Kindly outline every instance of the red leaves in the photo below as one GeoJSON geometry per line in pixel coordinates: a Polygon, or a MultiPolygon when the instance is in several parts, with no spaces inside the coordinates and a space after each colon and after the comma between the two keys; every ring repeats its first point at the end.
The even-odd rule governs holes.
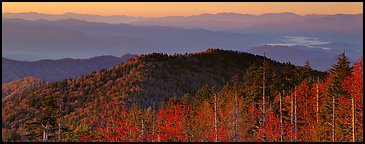
{"type": "Polygon", "coordinates": [[[187,136],[187,130],[186,125],[187,127],[188,123],[187,117],[191,116],[189,112],[190,110],[190,105],[185,108],[183,108],[182,104],[176,103],[178,104],[173,104],[172,102],[170,108],[166,109],[162,109],[156,116],[157,116],[156,126],[158,131],[154,136],[153,134],[153,138],[157,140],[159,136],[160,137],[160,141],[187,141],[186,134],[187,136]]]}
{"type": "MultiPolygon", "coordinates": [[[[218,141],[233,141],[232,118],[233,117],[228,97],[220,102],[227,101],[226,108],[220,105],[218,109],[218,122],[217,133],[215,129],[214,106],[207,101],[203,101],[198,107],[192,108],[190,104],[169,102],[167,108],[161,108],[154,116],[154,121],[146,124],[143,135],[142,132],[142,127],[135,124],[128,115],[128,111],[126,107],[118,108],[122,103],[115,105],[105,105],[103,112],[99,116],[100,121],[93,124],[98,128],[90,135],[85,135],[81,137],[80,141],[106,141],[115,142],[132,141],[136,142],[149,141],[176,142],[193,141],[202,142],[215,140],[217,134],[218,141]]],[[[328,77],[320,81],[313,83],[304,82],[298,85],[296,90],[282,96],[283,124],[283,141],[291,141],[295,136],[300,141],[329,141],[331,136],[332,104],[332,96],[328,94],[329,80],[334,75],[329,75],[328,77]],[[297,133],[291,123],[291,102],[295,92],[296,96],[295,101],[297,122],[295,122],[298,128],[297,133]]],[[[275,142],[280,141],[281,133],[278,96],[274,96],[274,101],[269,102],[266,117],[266,127],[262,128],[262,113],[255,104],[245,105],[246,109],[245,117],[241,116],[241,120],[237,122],[239,126],[244,125],[246,128],[238,128],[238,139],[243,140],[262,141],[262,135],[266,133],[266,141],[271,141],[275,142]]],[[[363,136],[362,130],[363,108],[363,67],[362,60],[354,64],[354,70],[351,76],[345,78],[342,86],[351,96],[355,98],[357,119],[356,117],[357,137],[363,136]]],[[[336,98],[336,125],[346,125],[351,124],[351,99],[342,96],[336,98]]],[[[112,99],[112,103],[116,103],[117,99],[112,99]]],[[[256,105],[262,102],[255,101],[256,105]]],[[[344,126],[340,128],[350,128],[344,126]]]]}

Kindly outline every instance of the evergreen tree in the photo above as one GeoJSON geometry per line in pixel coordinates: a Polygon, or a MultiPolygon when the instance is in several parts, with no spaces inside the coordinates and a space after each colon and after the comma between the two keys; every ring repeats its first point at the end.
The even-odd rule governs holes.
{"type": "Polygon", "coordinates": [[[329,72],[333,75],[330,80],[330,85],[328,90],[329,94],[337,97],[338,96],[348,96],[348,94],[343,88],[341,85],[346,77],[351,75],[352,69],[352,67],[350,67],[350,62],[346,56],[344,52],[342,52],[337,58],[337,63],[333,65],[332,64],[333,68],[329,72]]]}
{"type": "Polygon", "coordinates": [[[347,129],[346,125],[342,124],[338,125],[336,124],[338,120],[341,120],[341,117],[347,117],[345,116],[340,116],[342,115],[337,116],[337,112],[336,111],[338,108],[337,103],[338,103],[336,99],[341,98],[351,99],[351,97],[349,93],[343,89],[342,83],[343,83],[346,77],[351,75],[352,71],[352,68],[350,67],[350,63],[344,52],[337,57],[337,63],[331,66],[333,66],[333,67],[330,71],[330,76],[328,89],[328,93],[332,98],[332,104],[331,108],[332,114],[332,142],[339,141],[335,138],[337,137],[336,135],[337,133],[342,134],[342,131],[347,129]]]}
{"type": "Polygon", "coordinates": [[[289,90],[294,88],[296,80],[294,75],[295,71],[294,70],[295,66],[294,66],[289,62],[290,63],[285,63],[284,67],[282,71],[283,79],[283,90],[286,92],[290,91],[289,90]]]}
{"type": "Polygon", "coordinates": [[[269,101],[272,101],[273,99],[274,92],[276,91],[278,86],[278,82],[277,78],[279,75],[274,73],[273,69],[270,65],[267,61],[267,60],[263,62],[262,66],[259,67],[255,64],[251,65],[246,72],[244,79],[243,88],[246,96],[252,97],[253,96],[254,97],[254,101],[257,101],[262,100],[263,90],[263,76],[265,70],[265,86],[266,86],[265,90],[266,96],[269,101]]]}
{"type": "MultiPolygon", "coordinates": [[[[254,97],[253,101],[258,101],[260,97],[258,96],[261,95],[262,91],[260,88],[262,84],[261,83],[260,78],[262,77],[258,74],[259,70],[259,68],[256,64],[252,64],[247,70],[244,77],[244,87],[245,95],[250,97],[254,97]]],[[[249,101],[252,99],[248,99],[249,101]]]]}
{"type": "Polygon", "coordinates": [[[306,60],[303,66],[303,70],[302,71],[304,72],[302,72],[304,79],[304,80],[308,80],[308,82],[311,78],[312,72],[311,74],[312,68],[311,69],[310,64],[308,60],[306,60]]]}
{"type": "Polygon", "coordinates": [[[30,139],[40,140],[36,137],[40,138],[42,136],[43,141],[48,141],[52,136],[52,138],[56,138],[56,130],[58,130],[58,121],[60,116],[59,107],[57,104],[57,99],[55,95],[49,95],[45,96],[42,102],[40,113],[39,117],[38,117],[27,122],[27,124],[29,127],[29,132],[27,136],[30,139]],[[52,134],[54,135],[49,135],[52,134]]]}
{"type": "Polygon", "coordinates": [[[216,91],[215,87],[211,87],[211,89],[208,85],[204,85],[203,88],[202,88],[196,92],[195,97],[195,105],[200,105],[202,101],[207,101],[211,104],[215,103],[213,101],[214,94],[216,93],[216,91]]]}

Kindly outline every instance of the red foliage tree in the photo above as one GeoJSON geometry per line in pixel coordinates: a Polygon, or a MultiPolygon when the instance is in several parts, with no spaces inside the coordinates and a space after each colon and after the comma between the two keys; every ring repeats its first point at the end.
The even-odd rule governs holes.
{"type": "Polygon", "coordinates": [[[352,136],[353,141],[362,141],[363,133],[363,58],[360,59],[360,60],[353,65],[353,71],[351,75],[345,78],[344,82],[342,84],[343,88],[350,94],[353,100],[353,104],[352,101],[348,102],[347,107],[351,107],[353,109],[347,109],[349,110],[342,112],[345,113],[349,113],[351,114],[351,118],[347,118],[345,122],[348,123],[353,123],[351,127],[355,127],[352,131],[353,138],[352,136]]]}

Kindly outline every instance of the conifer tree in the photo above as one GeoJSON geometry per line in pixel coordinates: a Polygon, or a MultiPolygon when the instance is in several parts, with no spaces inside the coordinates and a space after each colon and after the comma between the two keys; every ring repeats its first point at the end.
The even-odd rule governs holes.
{"type": "Polygon", "coordinates": [[[351,65],[350,67],[350,62],[346,56],[344,52],[337,57],[337,63],[331,66],[333,67],[330,71],[331,74],[333,74],[333,77],[331,77],[328,91],[330,95],[337,96],[347,96],[348,98],[348,92],[345,91],[341,85],[346,77],[351,75],[352,69],[351,65]]]}
{"type": "MultiPolygon", "coordinates": [[[[29,122],[32,130],[33,128],[32,135],[34,136],[38,136],[42,135],[42,141],[47,142],[49,139],[51,135],[50,136],[51,133],[55,134],[56,131],[54,130],[58,130],[58,125],[59,111],[59,107],[57,104],[57,100],[55,95],[46,95],[42,101],[42,103],[40,112],[40,116],[32,121],[29,122]],[[35,134],[38,132],[42,132],[42,134],[35,134]],[[40,131],[39,131],[34,129],[40,129],[40,131]]],[[[56,135],[52,135],[53,138],[56,135]]]]}
{"type": "Polygon", "coordinates": [[[333,66],[333,67],[330,71],[331,76],[330,77],[329,85],[328,89],[328,93],[332,98],[332,141],[336,141],[336,99],[342,97],[351,99],[349,93],[343,89],[342,84],[344,81],[346,77],[351,75],[352,69],[350,66],[350,62],[346,56],[344,51],[337,58],[337,63],[331,66],[333,66]]]}

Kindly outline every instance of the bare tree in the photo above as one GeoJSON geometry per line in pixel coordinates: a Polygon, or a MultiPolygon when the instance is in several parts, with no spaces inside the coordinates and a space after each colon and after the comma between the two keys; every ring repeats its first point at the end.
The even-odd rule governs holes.
{"type": "MultiPolygon", "coordinates": [[[[282,98],[281,94],[279,94],[279,98],[280,102],[279,100],[280,107],[279,105],[280,111],[280,126],[281,132],[280,137],[280,141],[283,142],[283,137],[284,133],[283,130],[284,132],[283,128],[283,124],[282,111],[282,98]]],[[[284,94],[284,89],[283,92],[284,94]]]]}
{"type": "MultiPolygon", "coordinates": [[[[317,98],[316,101],[316,118],[317,128],[317,132],[319,132],[318,127],[319,129],[320,124],[319,123],[319,77],[317,77],[316,93],[317,98]]],[[[318,141],[320,140],[319,133],[317,133],[317,141],[318,141]]]]}
{"type": "Polygon", "coordinates": [[[294,94],[295,96],[295,102],[294,111],[295,125],[295,142],[297,142],[298,135],[298,131],[297,116],[298,118],[297,114],[298,100],[298,96],[296,92],[297,88],[296,86],[295,88],[294,94]]]}
{"type": "MultiPolygon", "coordinates": [[[[256,97],[255,93],[252,99],[252,109],[251,118],[252,126],[255,127],[255,111],[254,113],[255,107],[255,95],[256,97]]],[[[253,141],[255,138],[253,134],[251,136],[253,137],[251,137],[253,141]]]]}
{"type": "Polygon", "coordinates": [[[235,93],[234,96],[234,142],[237,142],[237,93],[235,93]]]}
{"type": "MultiPolygon", "coordinates": [[[[59,118],[58,129],[58,141],[61,141],[62,139],[62,114],[59,118]]],[[[61,107],[61,106],[60,105],[60,107],[61,107]]]]}
{"type": "Polygon", "coordinates": [[[141,135],[143,142],[144,140],[144,128],[145,130],[144,125],[144,119],[142,117],[141,124],[141,135]]]}
{"type": "Polygon", "coordinates": [[[294,128],[294,97],[292,93],[291,95],[291,142],[293,142],[294,128]]]}
{"type": "Polygon", "coordinates": [[[48,140],[48,132],[50,128],[50,125],[48,121],[45,127],[42,123],[41,125],[43,130],[43,142],[47,142],[48,140]]]}
{"type": "Polygon", "coordinates": [[[266,56],[264,52],[263,70],[263,82],[262,80],[263,86],[263,98],[262,96],[263,102],[263,111],[262,109],[263,113],[263,131],[262,140],[265,141],[266,141],[266,133],[265,135],[266,129],[266,110],[265,95],[265,62],[266,56]]]}
{"type": "Polygon", "coordinates": [[[215,112],[214,110],[215,124],[215,142],[218,142],[218,134],[217,136],[218,128],[218,124],[217,109],[217,94],[215,94],[214,97],[215,99],[214,104],[214,108],[215,112]]]}
{"type": "Polygon", "coordinates": [[[355,124],[356,118],[356,113],[355,100],[353,96],[352,99],[352,138],[354,143],[356,140],[356,128],[355,124]]]}
{"type": "Polygon", "coordinates": [[[316,101],[316,117],[317,127],[319,124],[319,77],[317,77],[316,93],[317,98],[316,101]]]}
{"type": "Polygon", "coordinates": [[[333,102],[332,106],[333,110],[333,113],[332,118],[333,116],[332,125],[332,129],[333,135],[332,133],[333,141],[334,143],[335,141],[335,96],[333,96],[333,102]]]}

